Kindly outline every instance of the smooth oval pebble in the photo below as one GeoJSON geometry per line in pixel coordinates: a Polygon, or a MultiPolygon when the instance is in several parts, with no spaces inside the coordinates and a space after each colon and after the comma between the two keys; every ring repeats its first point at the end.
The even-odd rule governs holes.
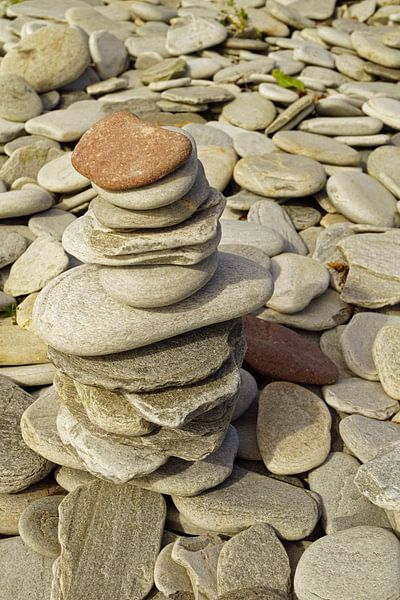
{"type": "Polygon", "coordinates": [[[285,198],[306,196],[318,192],[324,185],[326,178],[324,169],[316,160],[303,156],[296,156],[280,153],[272,153],[265,156],[251,156],[239,160],[234,169],[234,178],[236,182],[247,190],[266,197],[275,198],[285,198]]]}
{"type": "Polygon", "coordinates": [[[89,180],[76,171],[72,165],[71,160],[72,152],[67,152],[59,157],[45,164],[40,170],[37,178],[39,185],[52,192],[63,193],[69,193],[79,191],[89,186],[89,180]]]}
{"type": "Polygon", "coordinates": [[[335,208],[344,216],[356,223],[364,223],[372,225],[393,227],[397,225],[398,217],[396,199],[384,186],[375,179],[364,173],[358,172],[349,173],[343,172],[334,175],[330,177],[327,183],[327,191],[329,199],[335,208]]]}
{"type": "Polygon", "coordinates": [[[30,215],[44,211],[51,207],[53,203],[53,198],[45,190],[38,188],[32,189],[24,188],[20,190],[10,191],[0,193],[0,218],[10,218],[30,215]]]}
{"type": "Polygon", "coordinates": [[[339,412],[354,414],[358,414],[381,420],[387,419],[399,410],[399,403],[394,399],[387,395],[380,384],[376,382],[366,381],[360,378],[352,377],[337,381],[339,382],[332,385],[324,386],[322,390],[324,398],[327,404],[339,412]]]}
{"type": "Polygon", "coordinates": [[[360,156],[358,152],[346,145],[321,135],[299,131],[280,131],[272,137],[275,144],[284,151],[298,155],[303,155],[315,160],[332,165],[353,166],[357,166],[360,162],[360,156]]]}
{"type": "Polygon", "coordinates": [[[257,423],[257,441],[265,466],[273,473],[285,475],[302,473],[321,464],[326,458],[329,452],[331,439],[330,434],[331,418],[328,408],[320,398],[305,388],[292,383],[280,382],[274,382],[264,388],[259,399],[259,409],[257,423]]]}
{"type": "Polygon", "coordinates": [[[365,103],[362,107],[363,112],[369,116],[378,118],[386,125],[398,130],[400,129],[400,101],[392,98],[376,97],[377,98],[372,98],[365,103]]]}
{"type": "Polygon", "coordinates": [[[225,105],[222,111],[222,116],[230,123],[236,126],[252,131],[262,130],[269,126],[274,119],[276,114],[276,110],[274,104],[269,100],[256,92],[247,92],[239,95],[231,102],[225,105]]]}

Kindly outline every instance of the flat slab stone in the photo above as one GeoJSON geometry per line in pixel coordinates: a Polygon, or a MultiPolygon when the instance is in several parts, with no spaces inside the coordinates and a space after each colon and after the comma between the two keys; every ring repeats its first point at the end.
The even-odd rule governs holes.
{"type": "Polygon", "coordinates": [[[267,322],[248,314],[244,319],[247,344],[245,360],[250,367],[268,379],[274,379],[307,384],[321,385],[326,381],[336,382],[337,376],[337,371],[334,364],[321,352],[315,344],[282,325],[267,322]]]}
{"type": "Polygon", "coordinates": [[[208,489],[215,487],[227,479],[231,474],[239,443],[238,436],[234,427],[230,426],[223,442],[219,449],[212,453],[203,460],[191,462],[172,457],[168,460],[166,464],[147,476],[134,478],[131,483],[140,487],[164,494],[184,496],[196,496],[208,489]]]}
{"type": "Polygon", "coordinates": [[[322,500],[322,523],[326,533],[330,534],[362,525],[378,526],[388,528],[388,521],[385,512],[367,500],[356,487],[354,480],[360,465],[356,458],[343,452],[332,452],[324,463],[309,473],[309,481],[310,489],[319,494],[322,500]]]}
{"type": "Polygon", "coordinates": [[[67,84],[78,78],[89,65],[90,59],[87,43],[77,30],[60,24],[56,25],[52,24],[38,30],[22,39],[19,44],[9,51],[1,65],[1,70],[3,74],[11,73],[23,76],[26,81],[39,93],[50,91],[67,84]]]}
{"type": "Polygon", "coordinates": [[[352,415],[344,418],[340,423],[339,428],[340,434],[348,449],[363,463],[367,462],[373,459],[389,445],[400,442],[400,428],[398,424],[390,422],[377,420],[359,415],[352,415]]]}
{"type": "Polygon", "coordinates": [[[180,385],[187,385],[206,378],[216,372],[229,357],[242,340],[242,325],[240,320],[231,320],[201,328],[135,350],[102,356],[92,357],[71,355],[60,352],[51,347],[48,349],[50,358],[57,368],[77,381],[89,385],[131,392],[143,392],[180,385]]]}
{"type": "Polygon", "coordinates": [[[46,163],[40,170],[37,178],[39,185],[52,192],[63,193],[69,193],[82,190],[90,185],[89,180],[78,173],[72,165],[71,160],[72,152],[66,152],[57,158],[46,163]]]}
{"type": "Polygon", "coordinates": [[[148,311],[124,307],[105,294],[100,285],[97,268],[92,266],[77,267],[53,280],[38,297],[34,310],[34,324],[36,332],[50,345],[60,351],[83,356],[93,356],[130,350],[181,334],[194,329],[234,318],[253,311],[267,301],[272,291],[270,281],[265,277],[266,271],[252,261],[221,252],[218,270],[207,286],[188,299],[175,305],[176,311],[171,319],[171,308],[148,311]],[[96,300],[96,307],[91,304],[87,306],[88,314],[84,310],[85,300],[89,297],[96,300]],[[109,317],[115,314],[114,323],[109,317]],[[71,327],[75,333],[71,339],[71,327]]]}
{"type": "Polygon", "coordinates": [[[372,600],[395,598],[398,593],[400,543],[393,533],[378,527],[360,526],[337,532],[319,539],[306,549],[299,561],[294,578],[294,589],[299,600],[311,600],[316,597],[329,597],[333,600],[357,600],[361,598],[372,600]]]}
{"type": "Polygon", "coordinates": [[[253,131],[262,130],[269,126],[276,116],[276,110],[274,104],[269,100],[257,92],[247,92],[239,95],[230,103],[225,105],[221,114],[229,123],[247,130],[253,131]]]}
{"type": "Polygon", "coordinates": [[[14,190],[2,192],[0,194],[0,219],[3,219],[31,215],[49,209],[53,203],[53,198],[44,190],[38,187],[32,188],[23,187],[21,190],[14,190]]]}
{"type": "Polygon", "coordinates": [[[258,249],[268,256],[274,256],[281,253],[285,246],[285,242],[283,237],[279,231],[275,231],[272,227],[266,227],[262,224],[246,221],[237,221],[221,219],[221,244],[225,246],[233,244],[237,244],[258,249]]]}
{"type": "Polygon", "coordinates": [[[28,225],[31,231],[38,237],[45,234],[49,234],[59,241],[61,241],[62,235],[67,226],[77,218],[69,212],[55,208],[50,209],[32,217],[28,220],[28,225]]]}
{"type": "Polygon", "coordinates": [[[246,189],[260,195],[271,198],[278,198],[301,197],[315,193],[323,187],[326,177],[324,169],[317,161],[305,156],[294,156],[281,153],[272,153],[264,156],[250,156],[239,160],[234,169],[234,178],[237,183],[246,189]]]}
{"type": "Polygon", "coordinates": [[[165,503],[161,495],[127,485],[116,486],[109,483],[98,481],[78,488],[67,496],[60,506],[59,535],[61,550],[60,571],[62,596],[64,600],[107,600],[120,594],[122,588],[133,600],[141,600],[152,589],[154,567],[160,547],[166,513],[165,503]]]}
{"type": "MultiPolygon", "coordinates": [[[[399,410],[399,403],[391,397],[385,393],[380,383],[368,381],[355,377],[339,380],[336,384],[325,386],[322,391],[324,399],[328,405],[333,407],[336,411],[353,414],[360,414],[369,417],[381,420],[387,419],[399,410]]],[[[388,355],[394,356],[392,348],[388,355]]],[[[387,339],[383,347],[388,348],[387,339]]],[[[385,331],[384,327],[381,331],[385,331]]]]}
{"type": "Polygon", "coordinates": [[[384,509],[398,512],[400,509],[399,473],[400,455],[400,442],[386,446],[375,458],[364,464],[359,468],[354,480],[356,485],[363,495],[372,503],[384,509]]]}
{"type": "Polygon", "coordinates": [[[261,393],[259,400],[259,408],[257,422],[257,443],[265,465],[272,473],[288,475],[301,473],[320,465],[326,458],[329,452],[331,443],[330,429],[331,425],[331,418],[329,410],[325,404],[319,397],[308,390],[296,384],[283,382],[274,382],[266,386],[261,393]]]}
{"type": "Polygon", "coordinates": [[[22,490],[42,479],[51,471],[53,465],[30,449],[25,443],[21,434],[20,420],[23,413],[34,401],[33,397],[7,378],[2,376],[0,380],[1,398],[1,427],[3,432],[1,440],[0,485],[0,493],[14,493],[22,490]]]}
{"type": "Polygon", "coordinates": [[[3,231],[0,225],[0,243],[1,247],[0,252],[0,269],[14,262],[24,253],[28,245],[28,240],[18,233],[10,231],[3,231]]]}
{"type": "Polygon", "coordinates": [[[193,498],[185,498],[173,495],[173,500],[180,513],[196,525],[217,533],[224,533],[230,535],[237,533],[257,523],[267,523],[273,527],[282,538],[291,540],[304,538],[313,530],[318,519],[318,510],[316,502],[304,490],[280,481],[239,468],[235,467],[231,476],[216,488],[193,498]]]}
{"type": "Polygon", "coordinates": [[[120,112],[109,116],[98,122],[86,132],[78,143],[72,155],[72,163],[76,170],[99,186],[111,190],[121,190],[149,185],[173,172],[187,160],[192,150],[192,145],[187,137],[176,132],[160,128],[142,121],[130,112],[120,112]]]}
{"type": "Polygon", "coordinates": [[[250,587],[266,586],[288,594],[290,587],[290,569],[289,560],[285,550],[271,526],[263,523],[259,523],[250,527],[246,530],[237,534],[225,543],[219,555],[217,571],[218,597],[230,591],[234,592],[239,589],[250,587]]]}
{"type": "Polygon", "coordinates": [[[0,106],[0,117],[6,119],[13,121],[22,122],[38,115],[42,112],[43,108],[40,98],[34,89],[27,82],[21,75],[9,74],[0,75],[0,93],[1,97],[0,106]]]}
{"type": "Polygon", "coordinates": [[[359,153],[355,150],[346,145],[321,135],[303,132],[304,131],[280,131],[273,136],[273,141],[278,147],[287,152],[298,155],[302,155],[321,162],[336,165],[357,166],[360,161],[359,153]]]}
{"type": "Polygon", "coordinates": [[[158,590],[163,593],[163,597],[175,596],[178,592],[188,592],[194,597],[192,594],[193,588],[185,567],[180,565],[171,558],[172,550],[174,546],[174,541],[165,546],[161,551],[157,558],[154,573],[154,582],[158,590]]]}
{"type": "Polygon", "coordinates": [[[22,513],[19,520],[19,531],[22,539],[27,546],[39,554],[51,558],[58,558],[61,549],[58,540],[58,508],[65,495],[54,495],[33,501],[22,513]]]}
{"type": "Polygon", "coordinates": [[[392,398],[396,399],[400,399],[399,357],[400,337],[400,327],[385,326],[380,329],[375,338],[372,349],[373,358],[381,384],[386,393],[392,398]]]}
{"type": "Polygon", "coordinates": [[[186,17],[175,19],[172,25],[168,30],[167,34],[166,47],[169,53],[174,56],[196,52],[222,43],[227,38],[227,32],[224,26],[214,19],[190,15],[186,17]]]}
{"type": "Polygon", "coordinates": [[[23,600],[27,598],[34,600],[47,600],[50,596],[50,592],[52,581],[52,567],[53,559],[42,556],[33,551],[25,545],[20,537],[16,536],[0,540],[0,559],[2,566],[0,573],[0,582],[2,597],[3,600],[23,600]]]}

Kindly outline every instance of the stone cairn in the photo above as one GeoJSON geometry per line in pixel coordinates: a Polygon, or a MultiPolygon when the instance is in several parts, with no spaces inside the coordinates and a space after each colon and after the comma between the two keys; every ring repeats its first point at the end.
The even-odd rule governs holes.
{"type": "Polygon", "coordinates": [[[72,156],[76,170],[90,179],[98,195],[85,215],[68,226],[62,239],[65,250],[84,263],[60,275],[41,291],[34,308],[34,325],[39,336],[48,343],[50,359],[57,368],[54,386],[27,409],[22,418],[24,442],[47,459],[61,466],[57,477],[70,492],[59,508],[59,540],[62,555],[54,562],[52,600],[143,599],[152,589],[155,562],[160,549],[166,515],[166,502],[161,494],[190,498],[221,483],[231,475],[239,439],[230,422],[240,396],[242,360],[246,349],[241,317],[265,304],[273,290],[266,270],[247,258],[219,252],[220,217],[226,203],[222,194],[209,186],[190,134],[172,127],[160,128],[145,123],[130,113],[120,112],[99,121],[82,137],[72,156]]]}

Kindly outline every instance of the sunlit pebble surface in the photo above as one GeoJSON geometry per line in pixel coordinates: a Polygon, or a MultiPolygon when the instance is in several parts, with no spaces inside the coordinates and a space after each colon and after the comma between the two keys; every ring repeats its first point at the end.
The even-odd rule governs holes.
{"type": "Polygon", "coordinates": [[[367,0],[346,3],[333,0],[167,0],[163,3],[123,0],[1,0],[0,9],[0,387],[0,600],[137,600],[148,599],[201,600],[400,600],[400,232],[400,6],[393,0],[367,0]],[[122,110],[156,126],[179,128],[193,141],[190,158],[186,139],[172,144],[154,128],[147,137],[122,135],[132,125],[130,116],[109,117],[122,110]],[[71,154],[84,133],[103,118],[110,119],[96,142],[91,136],[75,165],[90,165],[90,180],[72,167],[71,154]],[[113,180],[113,191],[101,188],[107,176],[113,180]],[[245,315],[243,332],[233,319],[245,315]],[[119,189],[128,179],[134,190],[119,189]]]}

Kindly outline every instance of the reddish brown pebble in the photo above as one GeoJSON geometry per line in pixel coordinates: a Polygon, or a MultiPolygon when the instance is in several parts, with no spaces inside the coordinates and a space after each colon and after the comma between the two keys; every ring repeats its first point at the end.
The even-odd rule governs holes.
{"type": "Polygon", "coordinates": [[[100,187],[110,190],[124,190],[144,186],[155,182],[173,172],[187,160],[192,150],[192,145],[189,139],[185,135],[158,127],[141,120],[133,114],[128,112],[117,112],[99,121],[86,132],[76,146],[72,156],[72,164],[77,171],[100,187]]]}
{"type": "Polygon", "coordinates": [[[323,385],[335,382],[338,378],[338,370],[332,361],[312,342],[306,340],[288,328],[278,324],[268,322],[249,315],[244,318],[245,328],[245,334],[247,341],[247,352],[244,361],[257,372],[267,378],[297,383],[323,385]]]}

